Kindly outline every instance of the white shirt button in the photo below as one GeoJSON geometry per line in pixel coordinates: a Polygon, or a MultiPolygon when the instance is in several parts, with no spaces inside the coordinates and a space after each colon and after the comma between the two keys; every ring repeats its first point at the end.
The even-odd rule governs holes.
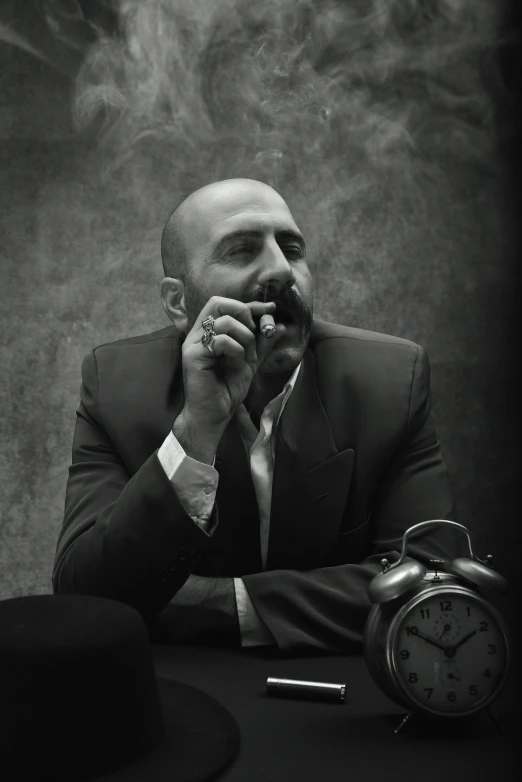
{"type": "Polygon", "coordinates": [[[206,495],[210,495],[211,494],[213,490],[213,486],[211,485],[207,485],[205,489],[205,493],[206,495]]]}

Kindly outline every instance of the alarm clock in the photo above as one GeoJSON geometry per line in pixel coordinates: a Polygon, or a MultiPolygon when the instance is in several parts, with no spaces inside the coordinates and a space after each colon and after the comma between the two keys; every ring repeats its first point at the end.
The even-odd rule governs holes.
{"type": "Polygon", "coordinates": [[[408,712],[396,732],[416,713],[442,718],[464,717],[489,707],[499,694],[507,679],[510,661],[510,648],[507,629],[501,615],[482,593],[506,592],[507,581],[491,567],[492,557],[481,560],[473,554],[469,530],[461,524],[448,520],[438,519],[422,522],[411,527],[403,534],[401,557],[392,565],[385,558],[381,562],[383,570],[370,582],[368,593],[373,605],[368,616],[364,633],[364,655],[370,674],[377,685],[391,700],[407,708],[408,712]],[[447,563],[441,560],[430,560],[431,571],[419,562],[406,558],[408,540],[414,533],[438,525],[449,525],[464,532],[468,539],[469,557],[461,557],[447,563]]]}

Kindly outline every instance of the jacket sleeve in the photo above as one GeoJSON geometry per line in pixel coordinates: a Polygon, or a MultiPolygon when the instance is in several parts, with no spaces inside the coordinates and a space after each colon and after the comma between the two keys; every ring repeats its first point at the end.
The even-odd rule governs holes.
{"type": "Polygon", "coordinates": [[[168,603],[185,582],[205,549],[218,522],[217,505],[213,509],[208,533],[199,527],[185,511],[155,451],[134,475],[130,475],[115,450],[105,429],[99,407],[99,395],[96,359],[94,350],[83,360],[80,398],[72,448],[72,458],[66,490],[64,518],[57,544],[52,579],[54,592],[87,594],[119,600],[135,607],[146,619],[157,615],[168,603]]]}
{"type": "MultiPolygon", "coordinates": [[[[360,651],[366,621],[371,605],[367,593],[370,580],[382,570],[380,559],[386,557],[392,562],[398,559],[404,531],[417,522],[435,519],[452,519],[453,506],[451,488],[430,412],[430,374],[428,358],[419,346],[412,375],[409,409],[403,439],[380,480],[373,501],[369,522],[372,532],[372,552],[360,564],[344,564],[306,571],[278,570],[242,576],[244,583],[254,606],[275,639],[280,650],[291,652],[306,648],[329,652],[360,651]]],[[[452,531],[441,526],[413,538],[408,546],[408,556],[426,563],[432,558],[452,558],[460,553],[460,538],[452,531]]]]}

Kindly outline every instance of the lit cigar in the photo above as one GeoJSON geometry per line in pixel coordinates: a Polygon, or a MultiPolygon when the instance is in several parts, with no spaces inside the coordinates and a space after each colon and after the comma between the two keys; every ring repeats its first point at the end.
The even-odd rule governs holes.
{"type": "Polygon", "coordinates": [[[260,327],[262,335],[266,338],[272,338],[276,331],[274,317],[270,314],[263,314],[260,319],[260,327]]]}

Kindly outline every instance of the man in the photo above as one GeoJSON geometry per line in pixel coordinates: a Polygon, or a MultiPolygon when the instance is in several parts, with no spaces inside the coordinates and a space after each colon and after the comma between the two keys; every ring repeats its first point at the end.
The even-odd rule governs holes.
{"type": "MultiPolygon", "coordinates": [[[[105,596],[126,602],[140,610],[156,640],[276,645],[282,651],[305,649],[338,652],[359,648],[370,604],[366,590],[383,557],[396,561],[404,531],[415,522],[452,516],[452,496],[430,413],[428,359],[422,348],[403,339],[313,320],[312,278],[306,260],[305,242],[284,200],[271,187],[253,180],[239,179],[213,183],[191,194],[170,217],[161,240],[165,276],[161,284],[162,306],[175,327],[97,347],[85,358],[62,528],[52,577],[55,593],[77,592],[105,596]],[[271,339],[260,334],[259,321],[264,314],[273,314],[277,329],[271,339]]],[[[440,528],[413,539],[408,554],[422,561],[458,554],[453,538],[440,528]]]]}

